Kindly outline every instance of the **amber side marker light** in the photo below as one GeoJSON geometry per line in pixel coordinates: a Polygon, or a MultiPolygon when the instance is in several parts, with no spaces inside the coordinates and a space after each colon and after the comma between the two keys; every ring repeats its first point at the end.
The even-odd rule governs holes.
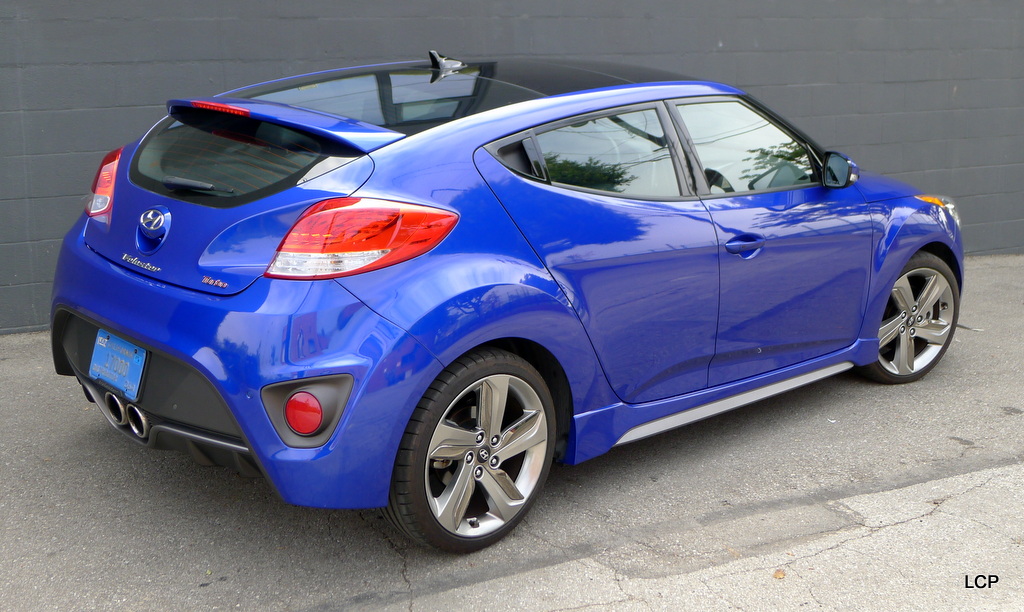
{"type": "Polygon", "coordinates": [[[959,227],[960,224],[960,219],[956,205],[952,198],[946,196],[934,195],[918,195],[914,197],[921,201],[925,202],[944,208],[949,211],[950,214],[959,227]]]}

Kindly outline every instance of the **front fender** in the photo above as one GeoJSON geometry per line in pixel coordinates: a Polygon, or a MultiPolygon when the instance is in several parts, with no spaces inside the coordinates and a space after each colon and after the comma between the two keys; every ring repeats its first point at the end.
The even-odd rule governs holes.
{"type": "Polygon", "coordinates": [[[873,255],[872,278],[864,323],[860,334],[860,338],[875,338],[892,288],[912,256],[922,250],[934,251],[949,263],[957,279],[962,279],[963,261],[963,250],[959,226],[948,211],[942,207],[918,199],[912,196],[872,203],[872,217],[876,224],[878,238],[873,255]]]}

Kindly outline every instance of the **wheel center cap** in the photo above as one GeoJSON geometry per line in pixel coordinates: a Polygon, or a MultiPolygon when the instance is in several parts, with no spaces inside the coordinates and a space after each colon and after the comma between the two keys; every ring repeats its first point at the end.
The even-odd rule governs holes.
{"type": "Polygon", "coordinates": [[[478,454],[480,462],[487,462],[490,455],[489,451],[485,448],[479,450],[478,454]]]}

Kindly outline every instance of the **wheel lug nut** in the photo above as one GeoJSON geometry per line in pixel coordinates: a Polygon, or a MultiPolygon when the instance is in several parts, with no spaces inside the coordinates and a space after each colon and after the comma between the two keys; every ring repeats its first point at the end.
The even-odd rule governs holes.
{"type": "Polygon", "coordinates": [[[497,446],[500,442],[500,436],[496,435],[495,435],[490,438],[490,442],[491,446],[497,446]]]}
{"type": "Polygon", "coordinates": [[[481,444],[484,440],[486,435],[482,432],[478,432],[477,436],[476,437],[476,442],[477,444],[481,444]]]}
{"type": "Polygon", "coordinates": [[[474,462],[475,458],[475,454],[471,451],[466,454],[465,458],[465,462],[468,464],[472,464],[474,462]]]}
{"type": "Polygon", "coordinates": [[[901,315],[901,319],[906,319],[907,317],[907,313],[906,311],[902,311],[900,317],[901,315]]]}
{"type": "Polygon", "coordinates": [[[916,336],[916,329],[912,328],[910,330],[910,336],[916,336]]]}
{"type": "Polygon", "coordinates": [[[907,329],[906,326],[901,326],[900,331],[900,333],[905,333],[907,329]]]}
{"type": "Polygon", "coordinates": [[[490,467],[495,468],[499,467],[500,462],[500,458],[496,455],[492,456],[489,463],[490,467]]]}
{"type": "Polygon", "coordinates": [[[481,466],[477,466],[474,471],[474,475],[476,479],[479,479],[483,477],[484,473],[484,468],[481,466]]]}

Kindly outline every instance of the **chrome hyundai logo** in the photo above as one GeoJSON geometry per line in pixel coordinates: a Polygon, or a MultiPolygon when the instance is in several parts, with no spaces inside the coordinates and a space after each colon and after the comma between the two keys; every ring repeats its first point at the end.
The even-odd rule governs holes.
{"type": "Polygon", "coordinates": [[[148,254],[154,252],[162,243],[170,230],[171,220],[171,213],[166,207],[157,206],[147,210],[140,215],[137,239],[137,244],[141,252],[148,254]]]}
{"type": "Polygon", "coordinates": [[[155,233],[164,226],[165,216],[163,212],[154,208],[146,211],[141,215],[140,222],[143,228],[150,232],[155,233]]]}

